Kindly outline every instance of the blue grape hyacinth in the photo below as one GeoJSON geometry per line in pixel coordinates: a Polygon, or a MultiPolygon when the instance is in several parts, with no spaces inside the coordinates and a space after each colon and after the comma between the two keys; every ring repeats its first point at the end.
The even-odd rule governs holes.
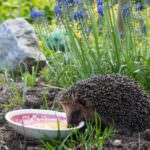
{"type": "Polygon", "coordinates": [[[102,16],[103,16],[103,6],[102,5],[98,5],[97,8],[98,14],[102,16]]]}
{"type": "MultiPolygon", "coordinates": [[[[60,13],[61,9],[71,9],[69,8],[75,9],[75,10],[72,15],[74,20],[78,20],[78,19],[83,17],[84,12],[81,11],[83,11],[81,7],[82,6],[84,6],[83,0],[57,0],[57,4],[56,4],[54,9],[55,11],[56,16],[58,16],[60,13]]],[[[103,14],[103,0],[99,0],[95,1],[97,2],[97,11],[99,15],[103,16],[104,12],[103,14]]],[[[92,3],[94,2],[91,0],[88,1],[92,3]]]]}
{"type": "Polygon", "coordinates": [[[103,0],[97,0],[97,11],[100,16],[101,16],[105,15],[103,13],[103,0]]]}
{"type": "Polygon", "coordinates": [[[30,12],[31,19],[33,20],[40,17],[44,17],[46,15],[44,13],[36,10],[32,8],[30,12]]]}
{"type": "Polygon", "coordinates": [[[80,5],[84,2],[81,0],[76,0],[76,2],[79,6],[80,5]]]}
{"type": "Polygon", "coordinates": [[[84,18],[83,15],[82,11],[76,11],[78,12],[74,12],[74,20],[77,21],[84,18]]]}
{"type": "Polygon", "coordinates": [[[129,16],[130,15],[130,11],[131,11],[129,7],[128,6],[124,6],[122,9],[122,16],[125,17],[129,16]]]}
{"type": "Polygon", "coordinates": [[[103,0],[97,0],[97,5],[102,5],[103,4],[103,0]]]}
{"type": "Polygon", "coordinates": [[[139,11],[143,10],[143,7],[141,3],[139,2],[137,3],[136,4],[135,10],[137,11],[139,11]]]}
{"type": "Polygon", "coordinates": [[[54,6],[56,7],[54,8],[56,16],[60,14],[60,6],[58,4],[54,6]]]}

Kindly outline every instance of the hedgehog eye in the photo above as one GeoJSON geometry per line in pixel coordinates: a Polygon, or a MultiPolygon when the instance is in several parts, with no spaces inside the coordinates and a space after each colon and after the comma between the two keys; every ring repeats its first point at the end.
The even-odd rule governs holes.
{"type": "Polygon", "coordinates": [[[80,101],[80,104],[83,106],[85,106],[85,102],[84,101],[80,101]]]}
{"type": "Polygon", "coordinates": [[[81,110],[79,108],[77,111],[76,109],[73,113],[72,111],[71,117],[74,118],[78,118],[81,112],[81,110]]]}

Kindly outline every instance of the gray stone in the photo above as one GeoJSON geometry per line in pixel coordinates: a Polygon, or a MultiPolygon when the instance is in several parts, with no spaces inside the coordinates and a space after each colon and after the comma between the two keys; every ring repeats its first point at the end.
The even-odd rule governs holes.
{"type": "Polygon", "coordinates": [[[27,149],[28,150],[45,150],[43,148],[39,147],[32,146],[28,146],[27,149]]]}
{"type": "Polygon", "coordinates": [[[144,139],[148,141],[150,141],[150,129],[146,129],[144,132],[144,139]]]}
{"type": "Polygon", "coordinates": [[[1,148],[1,150],[9,150],[9,149],[7,145],[3,145],[1,148]]]}
{"type": "Polygon", "coordinates": [[[0,97],[0,104],[5,104],[9,101],[4,98],[0,97]]]}
{"type": "Polygon", "coordinates": [[[0,65],[0,69],[5,69],[5,68],[13,70],[17,70],[19,65],[26,64],[25,66],[27,67],[31,67],[36,64],[37,64],[38,61],[39,67],[44,67],[42,66],[46,65],[46,59],[43,53],[41,52],[40,51],[39,43],[33,28],[27,21],[22,18],[19,18],[15,19],[11,19],[6,21],[0,25],[0,61],[1,59],[0,65]]]}
{"type": "Polygon", "coordinates": [[[121,147],[122,145],[122,141],[118,139],[117,139],[113,141],[112,145],[116,147],[121,147]]]}

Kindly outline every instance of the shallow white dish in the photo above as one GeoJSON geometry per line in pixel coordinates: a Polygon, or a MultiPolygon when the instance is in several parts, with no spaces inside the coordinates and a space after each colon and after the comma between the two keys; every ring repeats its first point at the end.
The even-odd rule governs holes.
{"type": "Polygon", "coordinates": [[[52,111],[48,110],[34,109],[20,109],[22,110],[17,110],[9,112],[5,115],[5,117],[10,126],[17,132],[27,137],[39,139],[46,137],[51,138],[56,138],[61,136],[62,138],[65,137],[70,134],[72,130],[76,130],[82,128],[84,126],[84,122],[79,122],[81,123],[77,126],[72,128],[60,128],[60,130],[56,128],[47,128],[37,127],[33,125],[28,125],[24,124],[24,120],[22,119],[28,119],[29,115],[33,115],[37,116],[35,115],[55,116],[55,118],[59,119],[60,117],[60,121],[62,118],[65,122],[66,118],[66,114],[63,112],[52,111]],[[18,122],[14,119],[18,118],[23,120],[22,122],[18,122]]]}

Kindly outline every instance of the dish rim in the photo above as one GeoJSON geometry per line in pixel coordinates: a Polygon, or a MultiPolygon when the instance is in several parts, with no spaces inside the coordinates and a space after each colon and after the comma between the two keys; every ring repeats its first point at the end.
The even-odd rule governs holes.
{"type": "Polygon", "coordinates": [[[9,123],[17,127],[19,127],[23,128],[36,130],[49,131],[60,131],[58,132],[65,131],[69,131],[78,129],[82,128],[85,124],[84,120],[83,122],[82,120],[77,126],[69,128],[63,128],[57,129],[59,128],[45,128],[35,127],[27,125],[25,125],[15,122],[12,120],[11,121],[11,117],[16,116],[14,115],[18,115],[30,113],[33,114],[31,113],[40,114],[56,114],[58,116],[66,117],[66,113],[65,112],[61,112],[52,110],[36,109],[18,109],[20,110],[15,110],[8,112],[5,114],[5,118],[7,121],[9,123]]]}

